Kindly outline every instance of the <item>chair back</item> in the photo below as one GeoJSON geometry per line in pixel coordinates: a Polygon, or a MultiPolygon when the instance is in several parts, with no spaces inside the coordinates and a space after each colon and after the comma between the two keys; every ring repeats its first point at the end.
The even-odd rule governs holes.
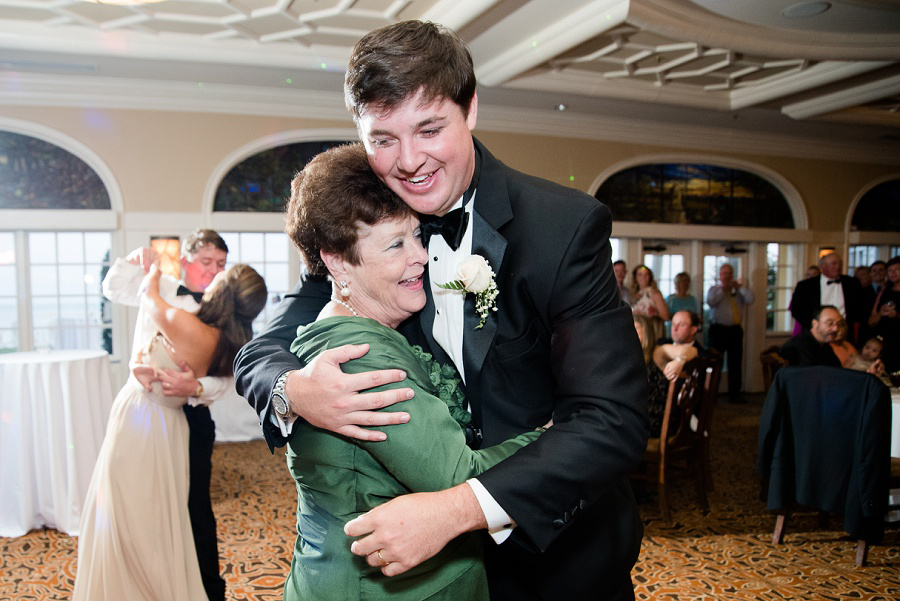
{"type": "Polygon", "coordinates": [[[715,359],[696,358],[685,364],[680,377],[670,383],[664,413],[660,437],[660,454],[665,455],[667,451],[678,451],[701,445],[705,437],[709,435],[715,397],[715,389],[712,385],[718,386],[718,380],[715,359]]]}
{"type": "Polygon", "coordinates": [[[764,382],[764,391],[768,393],[775,375],[780,368],[789,363],[778,354],[780,347],[776,346],[771,346],[760,353],[760,360],[764,382]]]}
{"type": "Polygon", "coordinates": [[[890,417],[891,407],[889,389],[873,375],[835,367],[789,367],[778,370],[761,412],[758,445],[758,472],[769,481],[767,494],[769,510],[787,509],[794,502],[844,516],[844,529],[856,538],[877,542],[883,532],[890,464],[890,417]]]}

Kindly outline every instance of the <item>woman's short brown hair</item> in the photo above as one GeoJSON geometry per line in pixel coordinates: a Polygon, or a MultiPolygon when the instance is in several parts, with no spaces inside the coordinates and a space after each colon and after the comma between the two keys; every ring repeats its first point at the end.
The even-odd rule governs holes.
{"type": "Polygon", "coordinates": [[[335,253],[350,264],[359,265],[357,246],[359,235],[358,224],[362,223],[370,226],[382,221],[402,218],[416,214],[376,176],[370,167],[364,146],[358,143],[333,148],[314,157],[292,181],[291,196],[287,209],[285,230],[300,252],[310,273],[323,276],[328,273],[319,251],[335,253]]]}

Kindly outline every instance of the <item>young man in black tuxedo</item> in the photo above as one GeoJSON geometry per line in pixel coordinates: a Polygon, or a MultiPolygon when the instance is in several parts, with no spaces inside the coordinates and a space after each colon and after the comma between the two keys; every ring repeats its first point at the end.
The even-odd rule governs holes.
{"type": "MultiPolygon", "coordinates": [[[[401,496],[348,523],[344,531],[357,538],[351,549],[390,576],[417,566],[465,530],[486,529],[495,540],[484,543],[492,599],[633,599],[630,571],[641,547],[642,525],[626,476],[642,457],[648,435],[646,373],[629,306],[621,303],[611,263],[609,209],[581,192],[522,174],[500,163],[473,137],[478,105],[472,59],[456,35],[431,23],[405,22],[371,32],[358,43],[346,76],[345,94],[375,173],[422,217],[423,225],[435,216],[455,215],[458,237],[431,236],[427,244],[429,267],[427,307],[400,329],[410,340],[425,346],[441,362],[454,364],[463,380],[473,419],[473,444],[489,445],[554,420],[554,425],[539,440],[477,478],[447,490],[401,496]],[[479,329],[473,296],[444,293],[434,284],[454,280],[457,262],[473,254],[483,255],[496,274],[497,308],[479,329]]],[[[285,300],[265,332],[239,353],[235,373],[238,389],[257,409],[270,445],[284,445],[295,414],[317,426],[365,440],[383,439],[386,433],[358,427],[401,423],[404,413],[367,411],[408,398],[404,389],[357,395],[357,391],[396,380],[403,375],[388,371],[350,377],[340,372],[339,363],[361,355],[366,347],[337,348],[304,367],[287,350],[298,325],[312,320],[330,296],[331,284],[308,279],[285,300]],[[272,396],[275,387],[285,390],[291,406],[272,396]]]]}

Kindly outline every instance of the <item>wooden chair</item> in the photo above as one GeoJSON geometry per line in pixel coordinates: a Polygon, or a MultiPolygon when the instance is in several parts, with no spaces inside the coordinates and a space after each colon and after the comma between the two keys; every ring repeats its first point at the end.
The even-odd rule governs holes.
{"type": "Polygon", "coordinates": [[[764,392],[768,393],[776,372],[782,367],[789,363],[778,354],[779,346],[771,346],[760,353],[760,360],[764,381],[764,392]]]}
{"type": "Polygon", "coordinates": [[[900,461],[890,458],[890,395],[887,387],[871,375],[841,368],[816,366],[812,367],[786,367],[777,373],[760,415],[760,429],[757,467],[766,485],[767,506],[777,514],[772,540],[774,544],[782,544],[791,509],[796,505],[819,509],[819,527],[828,527],[831,513],[842,514],[844,530],[857,540],[855,563],[857,567],[865,566],[870,545],[879,543],[883,535],[889,487],[900,487],[900,461]]]}
{"type": "Polygon", "coordinates": [[[681,471],[691,474],[694,478],[698,502],[704,511],[708,511],[707,487],[710,480],[709,469],[709,436],[715,396],[714,379],[717,388],[718,380],[716,373],[720,371],[715,360],[697,358],[687,363],[678,379],[670,383],[666,401],[660,437],[649,439],[643,460],[643,467],[651,467],[650,476],[644,470],[634,476],[656,481],[661,515],[667,522],[672,520],[669,498],[669,479],[673,471],[681,471]]]}
{"type": "Polygon", "coordinates": [[[707,491],[713,491],[713,485],[711,463],[710,442],[713,414],[717,399],[722,366],[721,355],[712,352],[705,362],[704,393],[704,399],[701,405],[701,414],[698,418],[698,424],[703,424],[700,430],[703,435],[702,452],[707,491]]]}

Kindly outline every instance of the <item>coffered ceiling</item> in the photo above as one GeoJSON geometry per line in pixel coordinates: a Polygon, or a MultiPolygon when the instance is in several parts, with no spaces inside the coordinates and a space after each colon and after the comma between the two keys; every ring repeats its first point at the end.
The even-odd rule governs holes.
{"type": "Polygon", "coordinates": [[[733,143],[791,144],[793,153],[844,147],[900,165],[900,0],[463,0],[168,0],[154,4],[121,6],[73,0],[0,0],[0,104],[70,105],[323,116],[346,119],[340,92],[343,70],[355,42],[367,31],[403,19],[429,19],[452,27],[468,42],[475,60],[481,101],[480,125],[501,129],[594,136],[627,134],[636,141],[678,144],[677,136],[729,138],[733,143]]]}

